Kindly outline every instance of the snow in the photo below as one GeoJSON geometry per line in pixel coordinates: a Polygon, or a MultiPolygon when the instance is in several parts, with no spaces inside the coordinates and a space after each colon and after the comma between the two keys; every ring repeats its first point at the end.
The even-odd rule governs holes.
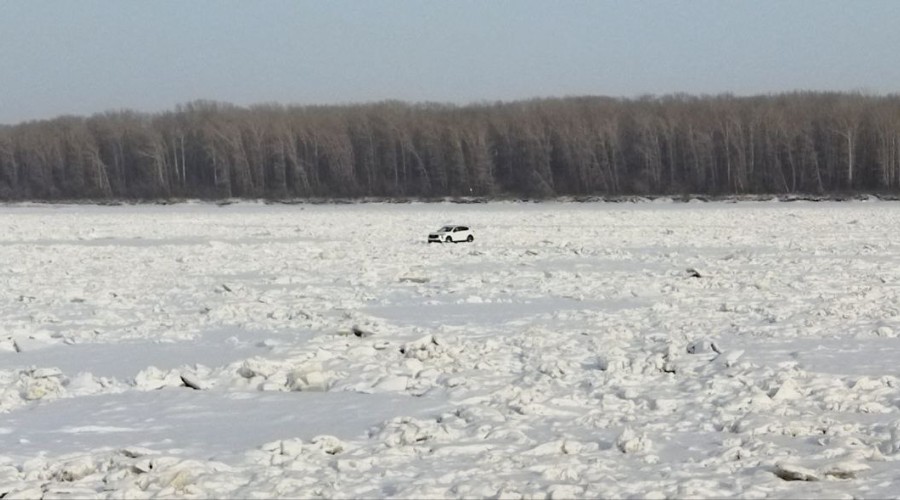
{"type": "Polygon", "coordinates": [[[900,493],[900,389],[896,361],[900,352],[900,203],[875,201],[863,203],[555,203],[292,205],[259,204],[138,206],[6,205],[0,213],[0,498],[294,497],[480,497],[513,498],[630,497],[893,497],[900,493]],[[427,245],[427,231],[448,224],[466,224],[475,230],[473,244],[427,245]]]}
{"type": "Polygon", "coordinates": [[[164,453],[206,458],[239,453],[276,439],[299,438],[307,441],[318,435],[329,434],[351,437],[364,436],[370,425],[394,417],[395,406],[400,405],[411,415],[422,415],[441,407],[440,402],[391,394],[376,396],[351,392],[328,392],[279,393],[263,392],[230,394],[170,388],[148,392],[129,391],[117,394],[104,394],[59,400],[25,410],[11,412],[0,416],[4,427],[16,429],[15,434],[3,434],[0,443],[6,455],[25,458],[36,453],[71,453],[94,449],[120,449],[136,445],[164,453]]]}

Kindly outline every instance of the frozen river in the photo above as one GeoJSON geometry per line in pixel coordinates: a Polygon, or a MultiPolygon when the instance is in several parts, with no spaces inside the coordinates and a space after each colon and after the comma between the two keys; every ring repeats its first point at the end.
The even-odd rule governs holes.
{"type": "Polygon", "coordinates": [[[535,498],[606,497],[897,497],[900,491],[900,368],[900,202],[862,202],[373,204],[341,205],[187,204],[163,206],[7,205],[0,210],[0,498],[298,497],[535,498]],[[449,223],[472,226],[476,240],[470,244],[426,245],[427,232],[449,223]]]}

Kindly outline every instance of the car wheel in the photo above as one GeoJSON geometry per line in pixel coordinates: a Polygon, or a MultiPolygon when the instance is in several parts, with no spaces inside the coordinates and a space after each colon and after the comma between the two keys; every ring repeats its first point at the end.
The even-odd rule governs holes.
{"type": "Polygon", "coordinates": [[[466,240],[466,241],[472,243],[474,239],[472,235],[469,235],[466,240]]]}
{"type": "Polygon", "coordinates": [[[445,242],[450,243],[454,242],[453,241],[451,237],[449,235],[445,240],[445,242]]]}

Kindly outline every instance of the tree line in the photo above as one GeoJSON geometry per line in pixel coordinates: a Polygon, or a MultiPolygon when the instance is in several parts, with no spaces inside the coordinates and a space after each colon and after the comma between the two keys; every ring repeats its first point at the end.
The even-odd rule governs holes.
{"type": "Polygon", "coordinates": [[[243,107],[208,101],[191,102],[164,113],[109,112],[88,117],[67,116],[0,127],[0,200],[227,198],[308,198],[493,196],[538,197],[593,195],[766,194],[791,193],[900,192],[900,96],[802,92],[754,97],[676,95],[630,99],[602,97],[573,97],[457,106],[448,104],[387,102],[336,106],[285,106],[272,104],[243,107]]]}

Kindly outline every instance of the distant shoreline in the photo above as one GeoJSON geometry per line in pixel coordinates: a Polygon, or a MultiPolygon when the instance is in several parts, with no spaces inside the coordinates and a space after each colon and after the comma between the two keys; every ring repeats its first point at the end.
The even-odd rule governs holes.
{"type": "Polygon", "coordinates": [[[564,196],[541,198],[511,197],[452,197],[430,198],[368,197],[352,198],[318,198],[272,199],[248,198],[210,199],[187,198],[183,199],[107,200],[60,199],[56,200],[8,200],[0,202],[1,206],[32,205],[132,206],[200,204],[220,206],[239,204],[290,205],[349,205],[372,204],[409,204],[413,203],[432,204],[448,203],[452,204],[525,203],[533,204],[550,203],[603,203],[618,204],[629,203],[633,204],[646,203],[699,203],[772,202],[787,203],[800,201],[813,202],[837,202],[896,201],[900,200],[900,195],[890,194],[855,193],[853,194],[832,194],[820,195],[802,194],[718,195],[704,195],[602,196],[564,196]]]}

